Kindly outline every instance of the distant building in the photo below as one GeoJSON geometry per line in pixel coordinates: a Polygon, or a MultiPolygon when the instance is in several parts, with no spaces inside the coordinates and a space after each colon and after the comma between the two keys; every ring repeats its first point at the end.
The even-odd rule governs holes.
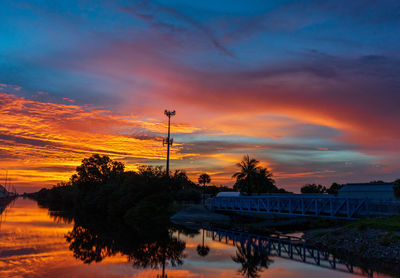
{"type": "Polygon", "coordinates": [[[240,192],[220,192],[215,196],[218,197],[239,197],[241,195],[240,192]]]}
{"type": "Polygon", "coordinates": [[[379,183],[352,183],[346,184],[339,190],[338,197],[357,197],[364,198],[379,199],[392,200],[396,200],[393,191],[393,187],[394,183],[388,183],[383,182],[379,183]]]}

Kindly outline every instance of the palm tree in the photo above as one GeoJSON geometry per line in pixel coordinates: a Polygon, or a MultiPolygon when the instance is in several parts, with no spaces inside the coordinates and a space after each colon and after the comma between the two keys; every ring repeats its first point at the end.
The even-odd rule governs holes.
{"type": "Polygon", "coordinates": [[[211,178],[210,177],[207,173],[204,173],[200,175],[198,179],[199,184],[203,184],[203,204],[204,206],[204,201],[205,187],[207,183],[208,185],[211,181],[211,178]]]}
{"type": "Polygon", "coordinates": [[[204,230],[203,228],[202,244],[201,246],[200,243],[197,247],[197,252],[200,256],[204,257],[208,254],[210,250],[209,247],[204,245],[204,230]]]}
{"type": "Polygon", "coordinates": [[[260,162],[254,158],[250,158],[249,155],[245,155],[240,163],[237,163],[236,166],[240,168],[240,171],[233,174],[232,178],[236,178],[236,182],[234,186],[234,190],[238,190],[241,192],[247,192],[248,194],[252,193],[253,190],[252,185],[261,167],[259,166],[258,166],[260,162]]]}
{"type": "Polygon", "coordinates": [[[259,161],[246,155],[241,162],[236,164],[240,169],[240,171],[235,173],[232,177],[236,178],[236,182],[233,189],[241,191],[249,194],[254,193],[262,194],[260,193],[270,193],[277,192],[278,190],[272,177],[272,173],[266,168],[259,166],[259,161]]]}
{"type": "Polygon", "coordinates": [[[232,178],[236,178],[237,181],[248,179],[254,177],[257,173],[260,168],[258,165],[260,162],[254,158],[250,158],[249,155],[245,155],[240,163],[237,163],[236,166],[240,168],[240,171],[233,174],[232,178]]]}

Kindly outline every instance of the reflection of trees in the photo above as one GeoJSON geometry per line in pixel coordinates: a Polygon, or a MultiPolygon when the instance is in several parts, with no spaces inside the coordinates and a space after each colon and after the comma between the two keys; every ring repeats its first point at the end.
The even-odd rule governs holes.
{"type": "Polygon", "coordinates": [[[73,251],[75,258],[79,259],[85,263],[98,262],[102,261],[102,259],[113,254],[112,248],[111,248],[97,235],[89,230],[84,228],[80,226],[74,226],[73,230],[66,235],[66,240],[70,244],[69,248],[73,251]]]}
{"type": "Polygon", "coordinates": [[[61,211],[55,211],[49,210],[49,215],[53,220],[55,222],[58,224],[70,224],[72,223],[74,218],[72,214],[73,213],[61,211]]]}
{"type": "Polygon", "coordinates": [[[209,247],[204,245],[204,228],[202,231],[202,245],[198,245],[197,248],[197,252],[200,256],[204,257],[207,256],[210,250],[209,247]]]}
{"type": "Polygon", "coordinates": [[[119,253],[127,256],[129,260],[135,268],[162,268],[162,277],[165,277],[165,267],[169,264],[174,267],[183,264],[183,251],[185,248],[185,242],[173,237],[168,226],[164,226],[154,223],[154,227],[137,230],[120,223],[104,223],[104,221],[92,221],[75,219],[75,224],[73,230],[66,235],[66,239],[69,244],[69,248],[73,251],[74,257],[86,263],[99,262],[106,257],[119,253]],[[86,224],[79,224],[81,222],[86,224]]]}
{"type": "Polygon", "coordinates": [[[251,245],[249,242],[243,242],[237,248],[236,255],[232,257],[233,261],[241,264],[241,269],[239,269],[239,273],[244,276],[254,278],[260,277],[259,272],[263,271],[263,269],[267,269],[273,261],[269,259],[267,255],[262,253],[251,245]]]}
{"type": "Polygon", "coordinates": [[[162,277],[165,277],[165,268],[168,262],[174,267],[182,264],[183,255],[183,251],[185,248],[185,242],[179,240],[175,238],[169,237],[156,241],[142,244],[139,248],[135,249],[129,256],[129,260],[133,262],[133,266],[140,268],[145,268],[150,267],[154,269],[162,267],[162,277]]]}

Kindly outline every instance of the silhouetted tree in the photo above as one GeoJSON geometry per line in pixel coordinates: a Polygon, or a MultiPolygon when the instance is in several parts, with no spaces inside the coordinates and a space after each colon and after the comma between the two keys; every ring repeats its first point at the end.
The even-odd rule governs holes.
{"type": "MultiPolygon", "coordinates": [[[[198,179],[199,184],[202,184],[203,186],[203,194],[205,194],[205,188],[206,184],[210,183],[211,181],[211,179],[209,175],[205,173],[204,173],[200,175],[198,179]]],[[[204,195],[203,197],[203,205],[204,203],[204,195]]]]}
{"type": "Polygon", "coordinates": [[[204,187],[211,182],[211,179],[209,175],[205,173],[204,173],[200,175],[198,179],[199,184],[202,184],[203,186],[204,187]]]}
{"type": "Polygon", "coordinates": [[[170,180],[171,178],[170,184],[171,182],[171,190],[177,191],[178,190],[192,190],[197,188],[197,185],[189,179],[185,171],[183,170],[175,170],[173,174],[171,175],[170,180]]]}
{"type": "Polygon", "coordinates": [[[394,195],[396,198],[396,199],[400,199],[400,179],[397,179],[394,183],[393,187],[393,191],[394,195]]]}
{"type": "Polygon", "coordinates": [[[274,183],[276,182],[272,178],[272,174],[267,168],[259,167],[259,161],[250,157],[246,154],[241,162],[236,164],[241,170],[235,173],[231,177],[236,178],[236,182],[234,186],[234,190],[242,192],[245,192],[249,194],[254,193],[270,193],[277,192],[278,190],[274,183]]]}
{"type": "Polygon", "coordinates": [[[84,191],[88,191],[97,185],[106,183],[112,179],[122,175],[124,171],[124,165],[123,163],[111,160],[109,156],[102,156],[98,154],[95,154],[90,157],[83,159],[81,165],[76,168],[76,172],[71,178],[71,183],[78,186],[78,188],[84,191]]]}
{"type": "Polygon", "coordinates": [[[312,184],[305,184],[301,189],[301,193],[319,193],[321,194],[326,192],[327,191],[326,187],[319,184],[320,185],[312,184]]]}
{"type": "Polygon", "coordinates": [[[253,158],[250,158],[249,155],[245,155],[240,163],[237,163],[236,166],[240,168],[240,171],[234,173],[232,177],[237,179],[237,181],[249,179],[253,178],[257,173],[260,168],[258,165],[259,165],[259,161],[253,158]]]}
{"type": "Polygon", "coordinates": [[[340,189],[344,186],[343,184],[339,184],[334,182],[326,191],[326,193],[335,195],[336,196],[337,196],[340,189]]]}

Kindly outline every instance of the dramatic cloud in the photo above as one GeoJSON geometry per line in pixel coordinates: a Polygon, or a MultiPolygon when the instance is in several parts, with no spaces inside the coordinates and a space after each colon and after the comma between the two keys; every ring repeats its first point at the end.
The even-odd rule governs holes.
{"type": "MultiPolygon", "coordinates": [[[[40,184],[46,185],[67,179],[82,159],[94,153],[107,154],[116,159],[122,160],[136,158],[136,165],[150,159],[161,162],[164,157],[164,151],[162,145],[162,138],[156,134],[166,130],[165,124],[143,121],[132,115],[121,116],[107,110],[92,108],[85,108],[78,106],[34,101],[4,93],[0,93],[0,114],[2,121],[0,125],[0,148],[3,158],[0,165],[1,169],[8,170],[13,183],[22,184],[20,183],[30,184],[34,187],[40,184]]],[[[182,133],[191,132],[191,128],[184,125],[177,125],[173,127],[176,132],[182,133]]],[[[172,150],[172,157],[178,159],[183,157],[176,152],[181,147],[178,143],[172,150]]]]}
{"type": "Polygon", "coordinates": [[[363,181],[374,179],[392,180],[400,176],[400,132],[397,127],[400,119],[399,103],[400,73],[398,4],[394,1],[328,1],[323,3],[319,1],[274,3],[261,2],[250,5],[240,1],[228,6],[212,2],[175,3],[164,1],[100,1],[95,10],[89,2],[78,5],[59,1],[50,6],[28,4],[18,1],[6,3],[0,15],[13,34],[1,29],[0,49],[1,53],[0,82],[1,100],[0,147],[1,167],[9,169],[20,185],[42,183],[46,185],[68,177],[82,158],[94,152],[108,154],[127,163],[133,170],[138,163],[162,164],[165,151],[161,144],[166,128],[163,113],[165,108],[177,110],[173,128],[175,140],[173,168],[185,168],[193,179],[201,172],[211,173],[214,184],[231,184],[236,162],[247,153],[259,159],[273,171],[280,185],[296,191],[302,183],[317,182],[321,183],[363,181]]]}

